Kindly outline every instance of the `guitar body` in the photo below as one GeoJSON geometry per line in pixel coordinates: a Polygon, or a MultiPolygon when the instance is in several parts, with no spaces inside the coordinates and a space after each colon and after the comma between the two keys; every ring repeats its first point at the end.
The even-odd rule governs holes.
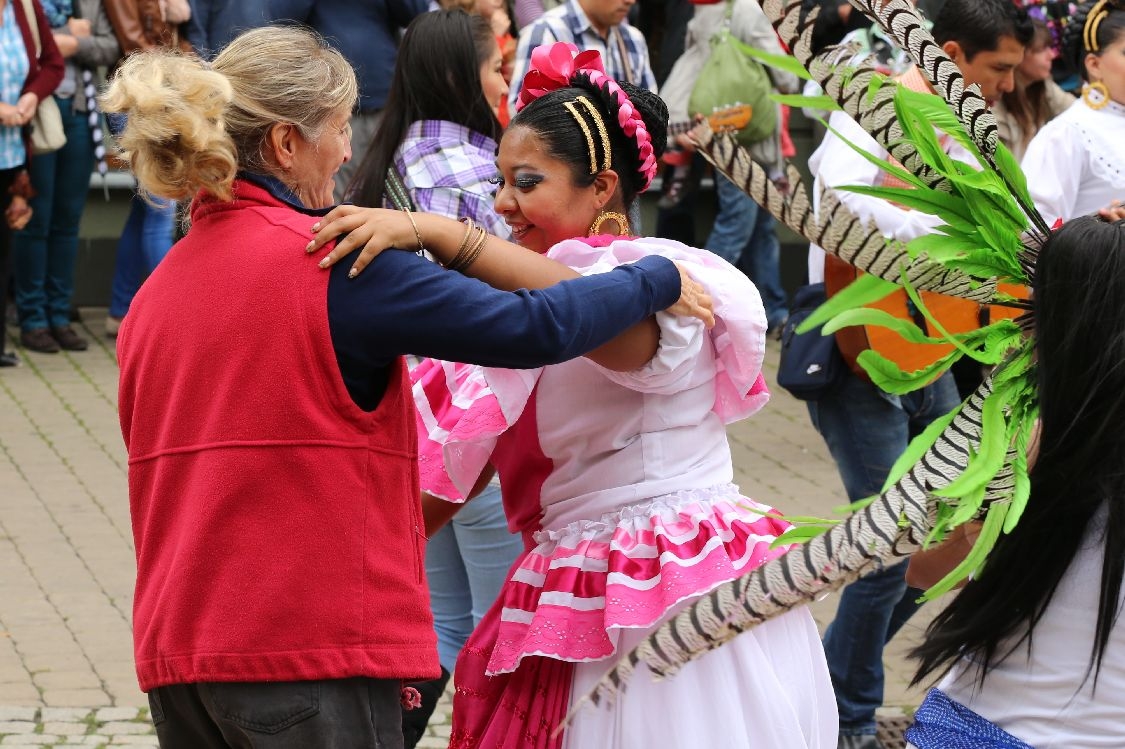
{"type": "MultiPolygon", "coordinates": [[[[853,373],[866,381],[871,380],[856,359],[866,349],[875,350],[906,372],[912,372],[930,365],[953,350],[953,344],[918,344],[907,341],[888,329],[873,325],[847,327],[835,332],[836,343],[845,361],[853,373]]],[[[921,297],[928,310],[949,333],[967,332],[1001,319],[1013,319],[1024,313],[1021,309],[997,305],[985,307],[964,299],[923,291],[921,297]]],[[[914,308],[904,290],[896,290],[881,300],[866,306],[885,311],[901,319],[911,319],[930,336],[939,335],[914,308]]],[[[855,267],[832,255],[825,255],[825,285],[827,297],[831,297],[854,281],[860,273],[855,267]]],[[[1023,300],[1030,297],[1027,287],[1000,283],[998,290],[1023,300]]]]}
{"type": "MultiPolygon", "coordinates": [[[[837,345],[852,372],[866,381],[871,381],[856,359],[863,350],[872,349],[884,356],[906,372],[912,372],[930,365],[953,350],[952,344],[916,344],[907,341],[888,329],[873,325],[848,327],[835,332],[837,345]]],[[[929,292],[921,292],[921,296],[927,308],[949,333],[960,333],[981,327],[981,307],[971,301],[929,292]]],[[[919,313],[915,312],[905,291],[896,290],[883,299],[866,306],[885,311],[901,319],[911,319],[930,335],[936,335],[919,313]]],[[[861,271],[835,256],[827,255],[825,261],[825,283],[827,296],[831,297],[855,280],[861,271]]]]}

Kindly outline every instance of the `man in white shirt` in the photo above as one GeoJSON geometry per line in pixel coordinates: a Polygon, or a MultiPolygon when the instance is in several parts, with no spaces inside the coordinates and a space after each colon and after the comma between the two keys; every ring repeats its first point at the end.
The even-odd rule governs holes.
{"type": "MultiPolygon", "coordinates": [[[[890,469],[910,440],[935,419],[949,412],[960,401],[951,375],[947,373],[925,388],[903,396],[888,395],[846,368],[841,378],[825,396],[808,404],[811,419],[831,451],[851,502],[879,493],[890,469]]],[[[922,591],[906,587],[905,576],[906,561],[851,583],[842,594],[836,617],[825,633],[824,644],[840,714],[839,749],[881,749],[876,735],[875,710],[882,704],[884,677],[881,650],[918,607],[916,600],[922,591]]],[[[1030,19],[1009,0],[947,0],[934,21],[933,36],[963,72],[966,85],[978,83],[985,98],[991,101],[1014,86],[1013,75],[1033,34],[1030,19]]],[[[830,132],[809,162],[817,183],[814,196],[822,186],[885,185],[885,173],[852,150],[843,140],[830,132]]],[[[939,221],[928,215],[916,213],[877,198],[839,191],[840,200],[857,216],[875,222],[884,235],[906,241],[932,231],[939,221]]],[[[846,115],[834,112],[829,124],[848,140],[881,160],[889,154],[846,115]]],[[[809,254],[809,279],[812,284],[825,279],[825,252],[814,245],[809,254]]],[[[912,68],[899,79],[910,88],[925,90],[929,87],[920,71],[912,68]]],[[[955,158],[969,162],[972,158],[949,139],[945,150],[955,158]]]]}

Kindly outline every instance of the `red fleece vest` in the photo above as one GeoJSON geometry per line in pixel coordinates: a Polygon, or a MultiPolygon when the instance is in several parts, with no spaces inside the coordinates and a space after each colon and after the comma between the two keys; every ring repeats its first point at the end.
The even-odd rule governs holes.
{"type": "Polygon", "coordinates": [[[138,566],[134,611],[135,658],[141,688],[207,681],[303,680],[363,676],[382,678],[434,678],[439,673],[431,615],[423,576],[424,532],[419,503],[414,410],[404,364],[400,358],[380,406],[372,414],[360,410],[349,397],[335,361],[327,317],[327,276],[304,251],[314,219],[290,209],[253,184],[238,182],[232,203],[202,197],[193,205],[191,229],[146,282],[131,307],[119,337],[121,426],[129,453],[129,491],[138,566]]]}

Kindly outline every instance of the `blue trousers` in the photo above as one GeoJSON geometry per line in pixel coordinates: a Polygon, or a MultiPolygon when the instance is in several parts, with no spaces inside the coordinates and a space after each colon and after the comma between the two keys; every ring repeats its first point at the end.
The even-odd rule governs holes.
{"type": "Polygon", "coordinates": [[[715,182],[718,199],[718,210],[711,233],[706,243],[705,248],[745,271],[757,287],[765,308],[768,323],[772,327],[780,324],[788,315],[787,296],[781,285],[779,260],[780,244],[775,231],[775,222],[772,216],[721,174],[716,173],[715,182]]]}
{"type": "MultiPolygon", "coordinates": [[[[850,502],[878,494],[892,466],[907,447],[908,442],[935,419],[951,411],[959,402],[953,377],[948,373],[920,391],[901,396],[887,395],[874,386],[848,372],[824,398],[807,403],[813,425],[823,437],[835,461],[850,502]]],[[[823,644],[839,710],[841,735],[876,734],[875,710],[883,703],[884,682],[883,647],[919,607],[916,601],[923,591],[905,585],[906,560],[856,580],[842,591],[835,620],[825,632],[823,644]]]]}
{"type": "Polygon", "coordinates": [[[154,205],[135,194],[132,199],[129,215],[118,243],[115,270],[113,279],[109,315],[116,318],[123,318],[127,313],[132,300],[147,274],[151,273],[168,252],[173,244],[176,203],[169,201],[161,201],[154,205]]]}
{"type": "Polygon", "coordinates": [[[37,194],[30,202],[34,213],[27,226],[12,236],[14,297],[22,330],[70,325],[69,313],[73,294],[79,226],[86,202],[94,159],[94,150],[86,114],[73,111],[73,100],[56,98],[67,138],[67,144],[59,151],[37,155],[30,162],[29,175],[37,194]]]}
{"type": "Polygon", "coordinates": [[[498,487],[491,486],[471,501],[444,527],[428,541],[425,564],[438,643],[439,657],[442,666],[452,673],[458,655],[466,640],[497,597],[512,564],[523,549],[522,538],[509,532],[498,487]]]}

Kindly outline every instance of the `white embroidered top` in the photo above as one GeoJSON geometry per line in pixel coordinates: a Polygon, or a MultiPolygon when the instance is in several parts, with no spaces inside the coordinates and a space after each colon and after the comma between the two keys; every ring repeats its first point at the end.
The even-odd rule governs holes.
{"type": "Polygon", "coordinates": [[[1044,126],[1031,142],[1022,162],[1032,198],[1049,225],[1061,218],[1065,220],[1095,212],[1109,205],[1113,199],[1125,200],[1125,106],[1112,101],[1100,110],[1091,109],[1081,98],[1065,112],[1044,126]]]}

